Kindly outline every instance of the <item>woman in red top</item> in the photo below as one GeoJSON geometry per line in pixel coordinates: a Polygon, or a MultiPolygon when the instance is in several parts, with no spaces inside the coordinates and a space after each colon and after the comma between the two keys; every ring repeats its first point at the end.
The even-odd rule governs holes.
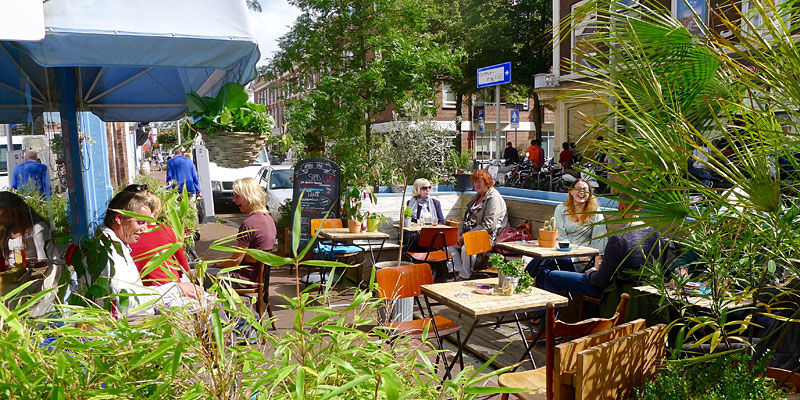
{"type": "Polygon", "coordinates": [[[559,158],[559,162],[564,170],[568,169],[572,169],[573,159],[573,154],[569,146],[569,142],[563,142],[562,145],[563,150],[560,153],[559,158]]]}
{"type": "MultiPolygon", "coordinates": [[[[168,244],[177,243],[178,239],[171,227],[161,224],[150,224],[148,230],[143,233],[138,241],[129,245],[131,249],[131,255],[140,273],[144,271],[146,265],[158,251],[152,251],[168,244]]],[[[169,282],[179,281],[183,273],[189,270],[189,266],[182,246],[159,268],[154,269],[141,277],[144,286],[159,286],[169,282]]],[[[153,217],[157,218],[162,210],[161,201],[155,194],[149,191],[144,191],[148,204],[152,211],[153,217]]],[[[124,190],[138,192],[147,188],[143,185],[130,185],[124,190]]]]}

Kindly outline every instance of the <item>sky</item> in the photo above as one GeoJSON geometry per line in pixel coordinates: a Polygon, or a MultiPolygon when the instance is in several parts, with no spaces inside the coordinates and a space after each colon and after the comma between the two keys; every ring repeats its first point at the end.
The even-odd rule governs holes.
{"type": "Polygon", "coordinates": [[[258,41],[261,58],[258,65],[264,65],[273,54],[278,49],[278,38],[289,31],[296,18],[300,13],[299,9],[292,6],[285,0],[259,0],[262,7],[262,12],[249,11],[251,19],[252,28],[258,41]]]}

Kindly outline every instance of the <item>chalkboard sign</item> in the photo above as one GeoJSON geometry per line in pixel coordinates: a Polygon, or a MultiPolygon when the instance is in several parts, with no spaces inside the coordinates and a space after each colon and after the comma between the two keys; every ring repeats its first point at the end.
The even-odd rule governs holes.
{"type": "Polygon", "coordinates": [[[339,165],[327,159],[307,159],[298,162],[294,168],[293,205],[295,210],[301,194],[304,190],[301,206],[301,249],[311,239],[310,224],[311,219],[322,219],[329,210],[328,219],[339,218],[339,208],[340,180],[341,170],[339,165]]]}

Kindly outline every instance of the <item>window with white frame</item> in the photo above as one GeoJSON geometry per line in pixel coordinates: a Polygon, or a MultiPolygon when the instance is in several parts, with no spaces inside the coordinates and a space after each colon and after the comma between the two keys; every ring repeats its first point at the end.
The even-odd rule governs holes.
{"type": "Polygon", "coordinates": [[[574,18],[572,21],[571,42],[571,59],[575,67],[581,65],[590,66],[588,60],[584,59],[583,55],[590,56],[595,55],[595,52],[591,50],[589,42],[596,31],[596,25],[597,13],[593,10],[588,10],[585,6],[589,0],[583,0],[571,6],[571,12],[574,18]],[[578,13],[585,14],[581,16],[577,16],[578,13]]]}
{"type": "Polygon", "coordinates": [[[455,108],[456,104],[456,94],[452,91],[449,83],[442,83],[442,108],[455,108]]]}
{"type": "Polygon", "coordinates": [[[774,0],[774,2],[769,2],[762,0],[748,0],[742,0],[741,10],[743,18],[741,22],[742,29],[752,34],[752,28],[763,34],[769,33],[769,30],[763,18],[767,17],[770,24],[776,27],[780,27],[779,16],[782,14],[783,23],[786,25],[787,29],[790,27],[791,13],[787,12],[784,5],[785,0],[774,0]],[[774,8],[769,4],[774,3],[774,8]]]}

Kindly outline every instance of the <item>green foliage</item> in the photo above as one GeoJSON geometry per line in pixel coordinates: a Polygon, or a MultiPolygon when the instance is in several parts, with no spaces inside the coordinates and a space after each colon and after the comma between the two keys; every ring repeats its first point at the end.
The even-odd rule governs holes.
{"type": "Polygon", "coordinates": [[[556,222],[555,217],[551,217],[550,219],[545,221],[542,229],[546,231],[556,231],[556,222]]]}
{"type": "MultiPolygon", "coordinates": [[[[681,253],[690,254],[695,261],[683,264],[693,276],[677,276],[666,262],[645,266],[640,279],[660,289],[663,307],[677,307],[680,317],[670,324],[682,332],[681,342],[694,345],[679,348],[693,353],[695,346],[751,342],[757,327],[752,318],[758,312],[781,322],[774,335],[799,322],[797,301],[791,298],[799,292],[790,284],[800,278],[798,263],[800,249],[798,163],[794,154],[800,150],[800,92],[797,87],[800,71],[800,52],[791,27],[798,20],[792,9],[757,0],[749,16],[734,7],[719,16],[714,28],[725,29],[725,35],[703,25],[704,36],[697,38],[662,5],[647,1],[629,8],[611,0],[596,0],[587,3],[574,17],[580,19],[588,12],[597,12],[596,30],[578,56],[588,62],[571,66],[581,82],[571,100],[601,102],[610,112],[593,122],[583,141],[601,134],[605,140],[591,143],[588,150],[602,155],[595,169],[609,172],[595,177],[625,197],[624,202],[642,210],[608,211],[605,215],[620,217],[622,222],[639,222],[669,234],[681,253]],[[693,295],[707,299],[712,306],[704,310],[693,306],[681,289],[689,281],[702,281],[708,292],[693,295]],[[708,187],[688,172],[689,163],[703,165],[709,173],[730,184],[733,188],[708,187]],[[755,305],[738,314],[730,311],[744,300],[755,305]],[[757,28],[742,22],[758,16],[764,25],[757,28]],[[667,297],[673,279],[681,295],[667,297]],[[778,163],[788,168],[784,171],[775,170],[778,163]]],[[[566,19],[559,30],[565,40],[576,19],[566,19]]]]}
{"type": "Polygon", "coordinates": [[[193,117],[200,118],[194,122],[193,127],[207,133],[224,132],[251,132],[259,136],[268,134],[275,125],[273,118],[267,113],[264,105],[247,102],[248,98],[246,90],[242,85],[235,82],[228,82],[220,89],[216,97],[200,96],[196,93],[192,92],[186,95],[187,106],[193,117]]]}
{"type": "Polygon", "coordinates": [[[502,254],[492,254],[489,258],[489,263],[506,277],[516,277],[519,279],[516,291],[518,293],[528,291],[534,284],[534,278],[529,275],[524,266],[521,258],[515,258],[507,262],[502,254]]]}
{"type": "Polygon", "coordinates": [[[451,171],[451,173],[455,173],[460,170],[468,170],[472,165],[472,152],[468,149],[464,149],[463,151],[459,152],[452,148],[449,152],[445,163],[447,170],[451,171]]]}
{"type": "Polygon", "coordinates": [[[292,199],[286,199],[283,204],[280,205],[278,212],[280,216],[275,222],[277,232],[281,238],[285,228],[291,227],[293,211],[292,213],[292,199]]]}
{"type": "MultiPolygon", "coordinates": [[[[192,279],[202,285],[204,279],[212,279],[209,291],[217,299],[211,307],[199,307],[191,313],[176,309],[165,309],[160,316],[148,318],[133,326],[125,319],[114,320],[106,311],[91,307],[59,306],[57,316],[49,319],[28,319],[23,317],[28,308],[48,293],[39,293],[15,309],[4,306],[24,288],[0,298],[0,364],[0,392],[4,398],[117,398],[248,399],[252,398],[293,399],[315,398],[360,399],[366,398],[473,399],[482,394],[516,391],[508,388],[484,387],[486,380],[510,369],[483,374],[491,360],[476,370],[468,366],[451,380],[442,383],[432,362],[435,352],[427,339],[421,344],[382,326],[374,327],[380,301],[364,291],[356,291],[349,306],[342,308],[323,307],[332,290],[328,285],[321,296],[312,295],[316,290],[315,285],[293,298],[284,297],[294,314],[292,327],[276,337],[268,331],[270,321],[258,319],[233,290],[221,283],[232,279],[223,277],[205,277],[206,261],[202,259],[192,279]],[[244,320],[249,335],[242,335],[236,328],[244,320]]],[[[303,249],[298,249],[300,231],[294,228],[292,238],[294,258],[285,258],[254,249],[245,250],[249,255],[272,266],[292,264],[297,272],[299,265],[344,268],[349,266],[337,262],[314,260],[300,261],[312,247],[315,238],[303,249]]],[[[236,238],[232,236],[214,242],[212,249],[224,251],[243,251],[223,246],[236,238]]],[[[295,228],[299,227],[300,207],[294,210],[295,228]]]]}
{"type": "Polygon", "coordinates": [[[349,187],[344,190],[343,205],[342,210],[349,220],[363,221],[364,217],[361,213],[361,207],[365,198],[369,198],[372,203],[376,204],[376,197],[372,192],[354,187],[349,187]]]}
{"type": "Polygon", "coordinates": [[[742,352],[738,352],[729,355],[717,357],[707,361],[696,362],[686,361],[673,361],[668,363],[666,368],[657,374],[652,381],[647,382],[642,389],[637,390],[637,399],[644,400],[705,400],[720,399],[743,400],[755,400],[784,399],[784,395],[780,390],[776,389],[775,382],[763,377],[770,357],[764,357],[751,367],[749,364],[752,357],[742,352]]]}
{"type": "MultiPolygon", "coordinates": [[[[384,0],[373,2],[363,2],[310,0],[296,3],[301,13],[288,33],[279,40],[280,50],[270,64],[270,76],[278,77],[291,72],[284,91],[302,94],[289,100],[287,128],[297,146],[307,155],[330,158],[340,164],[344,169],[358,171],[364,155],[373,162],[373,149],[377,148],[372,126],[377,116],[391,106],[403,106],[411,99],[425,105],[433,99],[440,77],[459,75],[455,63],[459,52],[436,42],[437,23],[445,17],[445,9],[432,2],[417,0],[384,0]],[[308,90],[307,82],[313,75],[314,87],[308,90]]],[[[352,180],[345,174],[343,185],[348,186],[372,185],[377,182],[352,180]]]]}
{"type": "Polygon", "coordinates": [[[25,200],[30,207],[41,216],[46,219],[51,226],[51,237],[57,240],[70,235],[70,227],[66,212],[67,204],[67,200],[65,195],[55,193],[49,198],[45,198],[43,194],[37,191],[24,190],[11,190],[25,200]]]}

